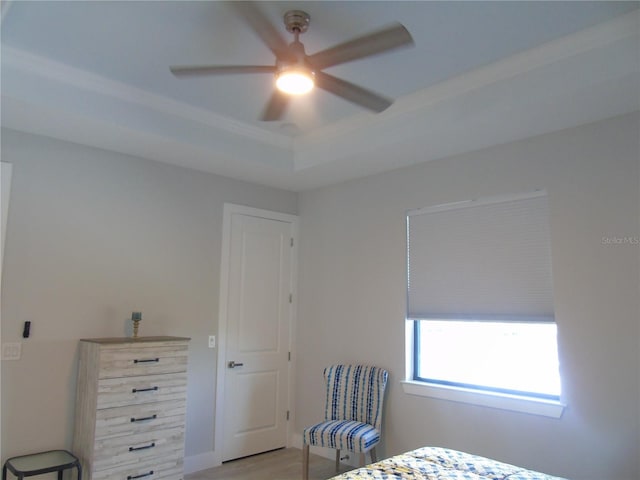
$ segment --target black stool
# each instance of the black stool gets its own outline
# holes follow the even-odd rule
[[[7,476],[7,469],[19,479],[26,477],[58,471],[58,480],[62,480],[64,470],[73,468],[77,468],[77,480],[81,480],[82,476],[82,469],[78,458],[66,450],[54,450],[9,458],[4,464],[2,472],[2,480],[6,480]]]

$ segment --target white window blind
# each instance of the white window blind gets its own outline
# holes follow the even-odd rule
[[[408,318],[415,319],[425,318],[518,321],[554,321],[548,199],[544,191],[531,194],[458,203],[420,209],[408,213],[407,220],[408,252]]]

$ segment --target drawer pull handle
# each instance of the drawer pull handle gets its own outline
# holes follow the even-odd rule
[[[144,421],[153,420],[157,418],[157,416],[155,413],[154,415],[146,417],[136,418],[133,417],[129,420],[133,423],[136,422],[140,422]]]
[[[141,363],[157,363],[159,362],[159,358],[156,358],[152,359],[134,359],[134,363],[136,364]]]
[[[143,450],[149,449],[155,447],[155,442],[152,442],[151,444],[140,447],[129,447],[129,450],[130,452]]]
[[[139,389],[134,388],[132,389],[132,393],[143,392],[156,391],[160,388],[158,386],[154,386],[154,387]]]
[[[134,476],[127,476],[127,480],[131,480],[138,479],[146,477],[153,475],[154,471],[150,471],[147,473]]]

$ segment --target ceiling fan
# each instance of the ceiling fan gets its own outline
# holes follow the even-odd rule
[[[372,32],[310,55],[306,54],[304,46],[298,36],[307,31],[310,21],[310,15],[300,10],[289,10],[284,15],[284,23],[287,31],[294,35],[294,40],[289,45],[254,2],[231,2],[232,5],[272,52],[275,56],[275,65],[216,65],[194,66],[173,66],[169,69],[176,77],[184,77],[205,75],[270,73],[276,76],[276,88],[270,98],[261,116],[261,120],[268,121],[279,120],[283,115],[292,95],[307,93],[315,86],[374,112],[381,112],[391,105],[393,101],[374,92],[326,73],[322,70],[329,67],[370,56],[400,47],[413,45],[413,40],[409,32],[403,25],[396,23],[377,31]]]

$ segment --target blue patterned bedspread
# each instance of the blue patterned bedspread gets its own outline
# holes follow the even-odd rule
[[[357,469],[335,477],[332,480],[429,480],[563,480],[563,479],[467,453],[436,447],[424,447],[419,449],[386,459],[362,468]]]

